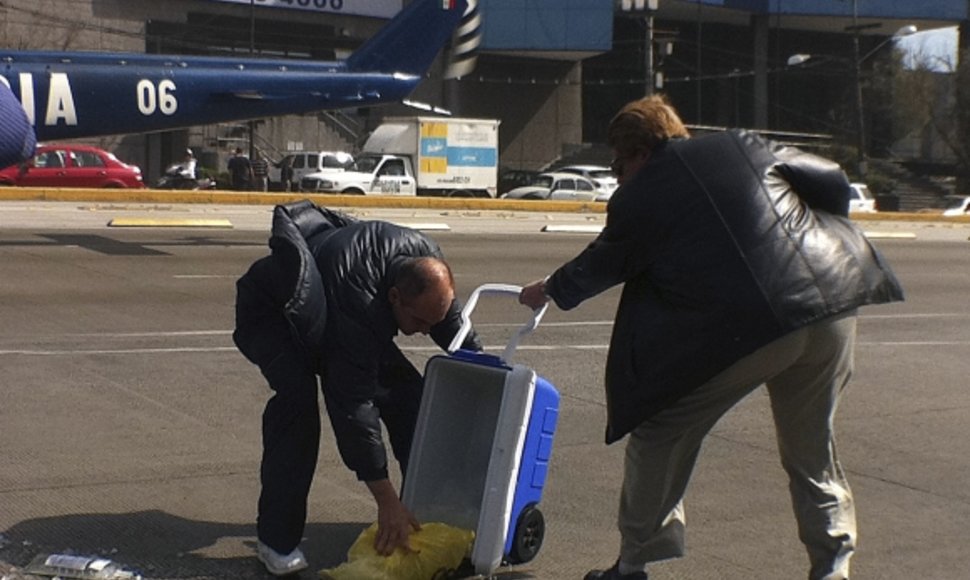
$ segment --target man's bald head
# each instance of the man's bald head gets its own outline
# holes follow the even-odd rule
[[[387,294],[400,330],[407,335],[417,332],[428,334],[431,327],[443,321],[454,299],[454,279],[449,266],[441,259],[430,257],[410,258],[399,267],[394,284]]]

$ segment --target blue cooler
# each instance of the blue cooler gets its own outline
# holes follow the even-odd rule
[[[504,562],[515,564],[528,562],[538,553],[544,536],[545,522],[538,507],[547,476],[559,406],[559,394],[553,386],[530,368],[509,362],[521,337],[535,329],[546,309],[535,310],[533,317],[511,340],[501,356],[457,350],[471,328],[469,316],[482,293],[519,294],[521,287],[489,283],[473,291],[462,313],[462,329],[449,347],[450,356],[433,356],[426,365],[423,395],[402,500],[421,522],[439,522],[475,531],[475,540],[470,559],[476,573],[488,576]]]

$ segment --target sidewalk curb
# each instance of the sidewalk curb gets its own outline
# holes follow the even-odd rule
[[[277,193],[214,191],[179,191],[143,189],[18,188],[4,187],[0,189],[0,201],[30,201],[136,203],[245,205],[274,205],[306,200],[328,207],[349,207],[398,209],[487,210],[510,211],[538,211],[572,213],[606,213],[606,204],[602,202],[540,201],[473,198],[460,198],[340,195],[296,193]]]
[[[191,191],[144,189],[25,188],[13,187],[0,187],[0,201],[80,202],[241,205],[273,205],[309,200],[319,205],[336,208],[358,208],[505,211],[592,214],[606,214],[607,204],[602,202],[540,201],[481,198],[448,198],[438,197],[341,195],[276,192],[241,192],[217,190]],[[911,213],[897,212],[852,213],[852,220],[859,222],[875,221],[884,222],[936,222],[942,224],[970,224],[970,215],[943,218],[941,210]]]

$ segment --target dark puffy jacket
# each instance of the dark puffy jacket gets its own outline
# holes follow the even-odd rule
[[[359,221],[343,214],[315,206],[307,201],[275,208],[271,240],[272,255],[257,261],[237,283],[236,329],[233,336],[238,348],[249,360],[262,367],[272,361],[283,343],[301,349],[309,366],[322,376],[327,406],[343,461],[366,482],[386,477],[386,458],[377,411],[372,402],[378,388],[378,371],[382,355],[391,347],[398,330],[387,295],[395,280],[398,266],[409,257],[443,257],[434,241],[415,230],[380,221]],[[431,329],[431,337],[445,349],[460,327],[460,304],[455,300],[446,319]],[[476,350],[481,349],[474,331],[462,346]]]
[[[773,144],[745,131],[733,131],[699,138],[672,141],[657,148],[644,167],[611,197],[605,229],[582,253],[551,275],[547,289],[560,308],[568,309],[614,285],[625,282],[616,317],[606,371],[608,410],[607,442],[613,442],[741,358],[785,334],[819,320],[863,305],[902,300],[902,291],[890,268],[848,217],[849,183],[837,164],[792,148]]]

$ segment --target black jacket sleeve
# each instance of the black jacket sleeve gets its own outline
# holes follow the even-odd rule
[[[461,327],[461,316],[462,305],[460,301],[455,299],[452,303],[444,319],[436,325],[431,328],[430,335],[434,342],[444,350],[447,350],[455,336],[459,331]],[[483,347],[477,334],[472,327],[460,348],[467,350],[477,351],[481,351]]]
[[[362,350],[358,348],[351,349],[347,345],[360,345],[360,341],[349,340],[345,341],[329,341],[321,373],[323,380],[323,392],[328,415],[331,422],[339,452],[344,463],[362,481],[373,481],[388,478],[388,464],[387,455],[383,442],[379,411],[374,402],[378,387],[379,353],[376,348]],[[344,327],[343,332],[363,331],[361,329],[348,329]]]
[[[624,192],[621,186],[611,201],[606,225],[600,235],[577,256],[562,266],[552,274],[547,282],[547,291],[558,307],[564,310],[572,309],[585,300],[635,276],[648,267],[653,257],[652,250],[656,247],[655,238],[664,235],[662,231],[645,229],[639,217],[643,210],[634,203],[629,203],[634,197],[630,191]]]

